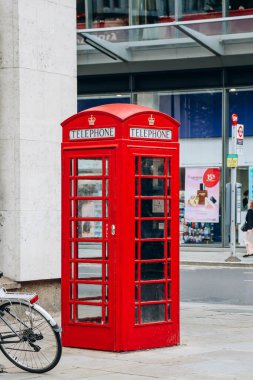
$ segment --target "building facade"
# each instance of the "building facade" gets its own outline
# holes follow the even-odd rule
[[[56,1],[45,0],[32,2],[24,0],[0,1],[0,25],[1,30],[0,47],[1,56],[0,69],[0,87],[1,91],[0,114],[0,242],[0,267],[6,276],[17,281],[60,278],[60,222],[61,218],[60,165],[61,121],[76,111],[76,28],[75,24],[76,14],[76,4],[74,0]]]
[[[0,67],[1,109],[0,128],[0,266],[6,276],[21,282],[42,279],[60,278],[60,221],[61,217],[60,194],[60,151],[61,133],[60,122],[77,111],[85,109],[94,105],[117,102],[128,102],[152,107],[169,114],[181,122],[180,135],[181,148],[180,175],[181,245],[225,247],[229,245],[229,235],[226,221],[225,188],[230,176],[226,161],[229,150],[231,127],[230,117],[233,112],[239,114],[239,123],[244,124],[244,143],[242,153],[239,157],[238,182],[242,183],[242,192],[249,191],[248,197],[253,197],[250,180],[253,169],[253,119],[252,114],[253,86],[253,6],[251,1],[179,0],[76,0],[37,0],[31,3],[26,0],[0,1],[1,33],[0,46],[1,58]],[[203,201],[207,207],[206,217],[199,216],[193,205],[201,189],[206,191]],[[217,176],[217,182],[213,189],[204,189],[203,177],[211,173]],[[238,244],[244,244],[238,228]],[[197,185],[190,181],[197,176]],[[216,210],[215,214],[208,213],[212,208]],[[245,210],[242,202],[242,219]]]
[[[241,221],[245,219],[247,198],[252,197],[253,145],[253,127],[251,105],[253,94],[252,75],[253,71],[252,60],[253,46],[251,41],[253,34],[253,4],[249,1],[168,1],[123,1],[77,2],[78,54],[78,107],[80,111],[91,106],[111,102],[131,102],[149,106],[171,115],[181,122],[180,133],[181,153],[180,168],[180,241],[182,246],[216,247],[223,248],[229,246],[229,213],[226,209],[226,185],[230,180],[230,170],[227,166],[227,156],[231,150],[231,115],[236,112],[239,116],[239,123],[244,125],[244,138],[238,161],[237,182],[242,184],[240,201]],[[237,226],[237,245],[244,246],[243,234]],[[205,177],[216,176],[217,183],[213,186],[205,182]],[[200,206],[198,192],[205,187],[206,197]]]

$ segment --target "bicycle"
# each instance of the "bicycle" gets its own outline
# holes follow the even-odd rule
[[[36,303],[38,300],[38,295],[35,293],[31,294],[7,292],[4,288],[0,288],[0,348],[4,355],[14,364],[18,367],[26,371],[34,373],[44,373],[54,368],[58,363],[61,357],[62,351],[62,347],[60,335],[61,329],[49,313]],[[0,272],[0,278],[4,275]]]

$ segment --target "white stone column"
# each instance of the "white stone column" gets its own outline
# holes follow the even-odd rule
[[[61,121],[76,112],[77,93],[76,80],[76,0],[0,0],[0,151],[0,270],[3,270],[5,275],[19,281],[58,278],[60,273],[61,188],[60,165]]]

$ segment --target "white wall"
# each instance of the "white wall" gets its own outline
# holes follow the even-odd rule
[[[6,275],[18,281],[55,278],[60,277],[60,227],[61,223],[60,182],[60,163],[61,121],[76,112],[76,99],[77,95],[76,82],[76,0],[0,0],[0,52],[2,59],[0,63],[0,218],[0,267]]]
[[[222,142],[221,138],[203,138],[199,139],[198,138],[194,139],[180,139],[180,166],[183,167],[216,166],[222,166]],[[253,137],[245,137],[244,141],[242,154],[238,154],[238,166],[253,166]],[[229,144],[229,151],[231,151],[231,138]]]
[[[217,166],[222,166],[222,142],[221,138],[205,138],[200,139],[196,138],[197,139],[184,139],[180,140],[180,166],[185,167],[189,167],[210,166],[208,167]]]

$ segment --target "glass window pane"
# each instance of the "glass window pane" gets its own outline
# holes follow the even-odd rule
[[[77,284],[77,299],[85,301],[94,302],[100,302],[102,299],[102,287],[101,285],[85,284]]]
[[[138,192],[138,187],[139,189],[138,184],[139,180],[137,179],[135,179],[135,195],[139,195]]]
[[[70,159],[70,175],[73,176],[74,176],[74,159]]]
[[[75,196],[74,189],[74,181],[71,180],[70,183],[70,196],[72,196],[70,197]]]
[[[81,221],[83,222],[78,222],[78,237],[81,238],[102,238],[102,222],[88,221]]]
[[[171,318],[171,305],[169,302],[168,307],[168,320],[172,319]]]
[[[168,261],[167,268],[168,273],[167,278],[170,279],[171,277],[171,263],[169,262]]]
[[[86,217],[95,218],[102,218],[102,200],[80,200],[76,203],[78,203],[78,217],[81,218],[88,218]]]
[[[102,264],[83,263],[78,263],[78,279],[91,279],[102,280]]]
[[[138,238],[138,221],[136,221],[135,224],[135,237]]]
[[[168,294],[167,295],[169,300],[171,297],[171,283],[169,283],[167,284],[168,288]]]
[[[141,174],[144,175],[164,175],[164,158],[152,158],[142,157],[141,160]]]
[[[171,245],[170,240],[167,245],[167,251],[168,249],[167,254],[168,258],[172,257],[171,256]]]
[[[83,258],[94,258],[98,259],[102,258],[102,243],[90,242],[79,242],[78,245],[78,258],[82,259]]]
[[[77,175],[82,176],[102,175],[102,159],[78,159],[77,162]]]
[[[75,217],[75,201],[70,201],[70,217],[73,218]]]
[[[143,199],[145,200],[141,200],[141,216],[144,217],[155,217],[164,216],[165,209],[164,208],[165,201],[160,199]]]
[[[135,216],[138,217],[139,216],[138,213],[138,208],[139,202],[137,199],[135,202]]]
[[[77,196],[84,196],[82,197],[89,196],[102,196],[102,180],[97,180],[99,179],[93,180],[87,180],[81,179],[83,180],[77,180]]]
[[[138,174],[139,172],[138,168],[139,169],[138,167],[139,157],[135,157],[135,174]]]
[[[163,238],[164,236],[164,221],[160,220],[143,220],[145,221],[141,221],[141,237],[144,238]]]
[[[146,196],[155,196],[164,195],[164,179],[158,178],[142,178],[141,181],[141,195]]]
[[[167,175],[170,176],[171,168],[170,170],[171,161],[172,160],[168,159],[168,166]]]
[[[142,284],[141,287],[141,301],[156,301],[165,299],[165,284],[163,283],[156,283],[152,284]]]
[[[135,243],[135,259],[138,260],[138,243]]]
[[[136,324],[139,323],[138,316],[138,308],[136,305],[135,310],[135,322]]]
[[[163,279],[165,278],[164,271],[164,263],[158,262],[160,263],[142,263],[141,266],[141,280],[150,280]]]
[[[143,260],[162,259],[164,258],[164,242],[142,242],[141,245],[141,259]]]
[[[86,305],[77,305],[77,321],[89,323],[101,323],[102,321],[102,307],[98,306]]]
[[[141,322],[144,323],[154,322],[163,321],[165,320],[165,305],[161,304],[157,304],[159,305],[145,305],[141,307]]]

